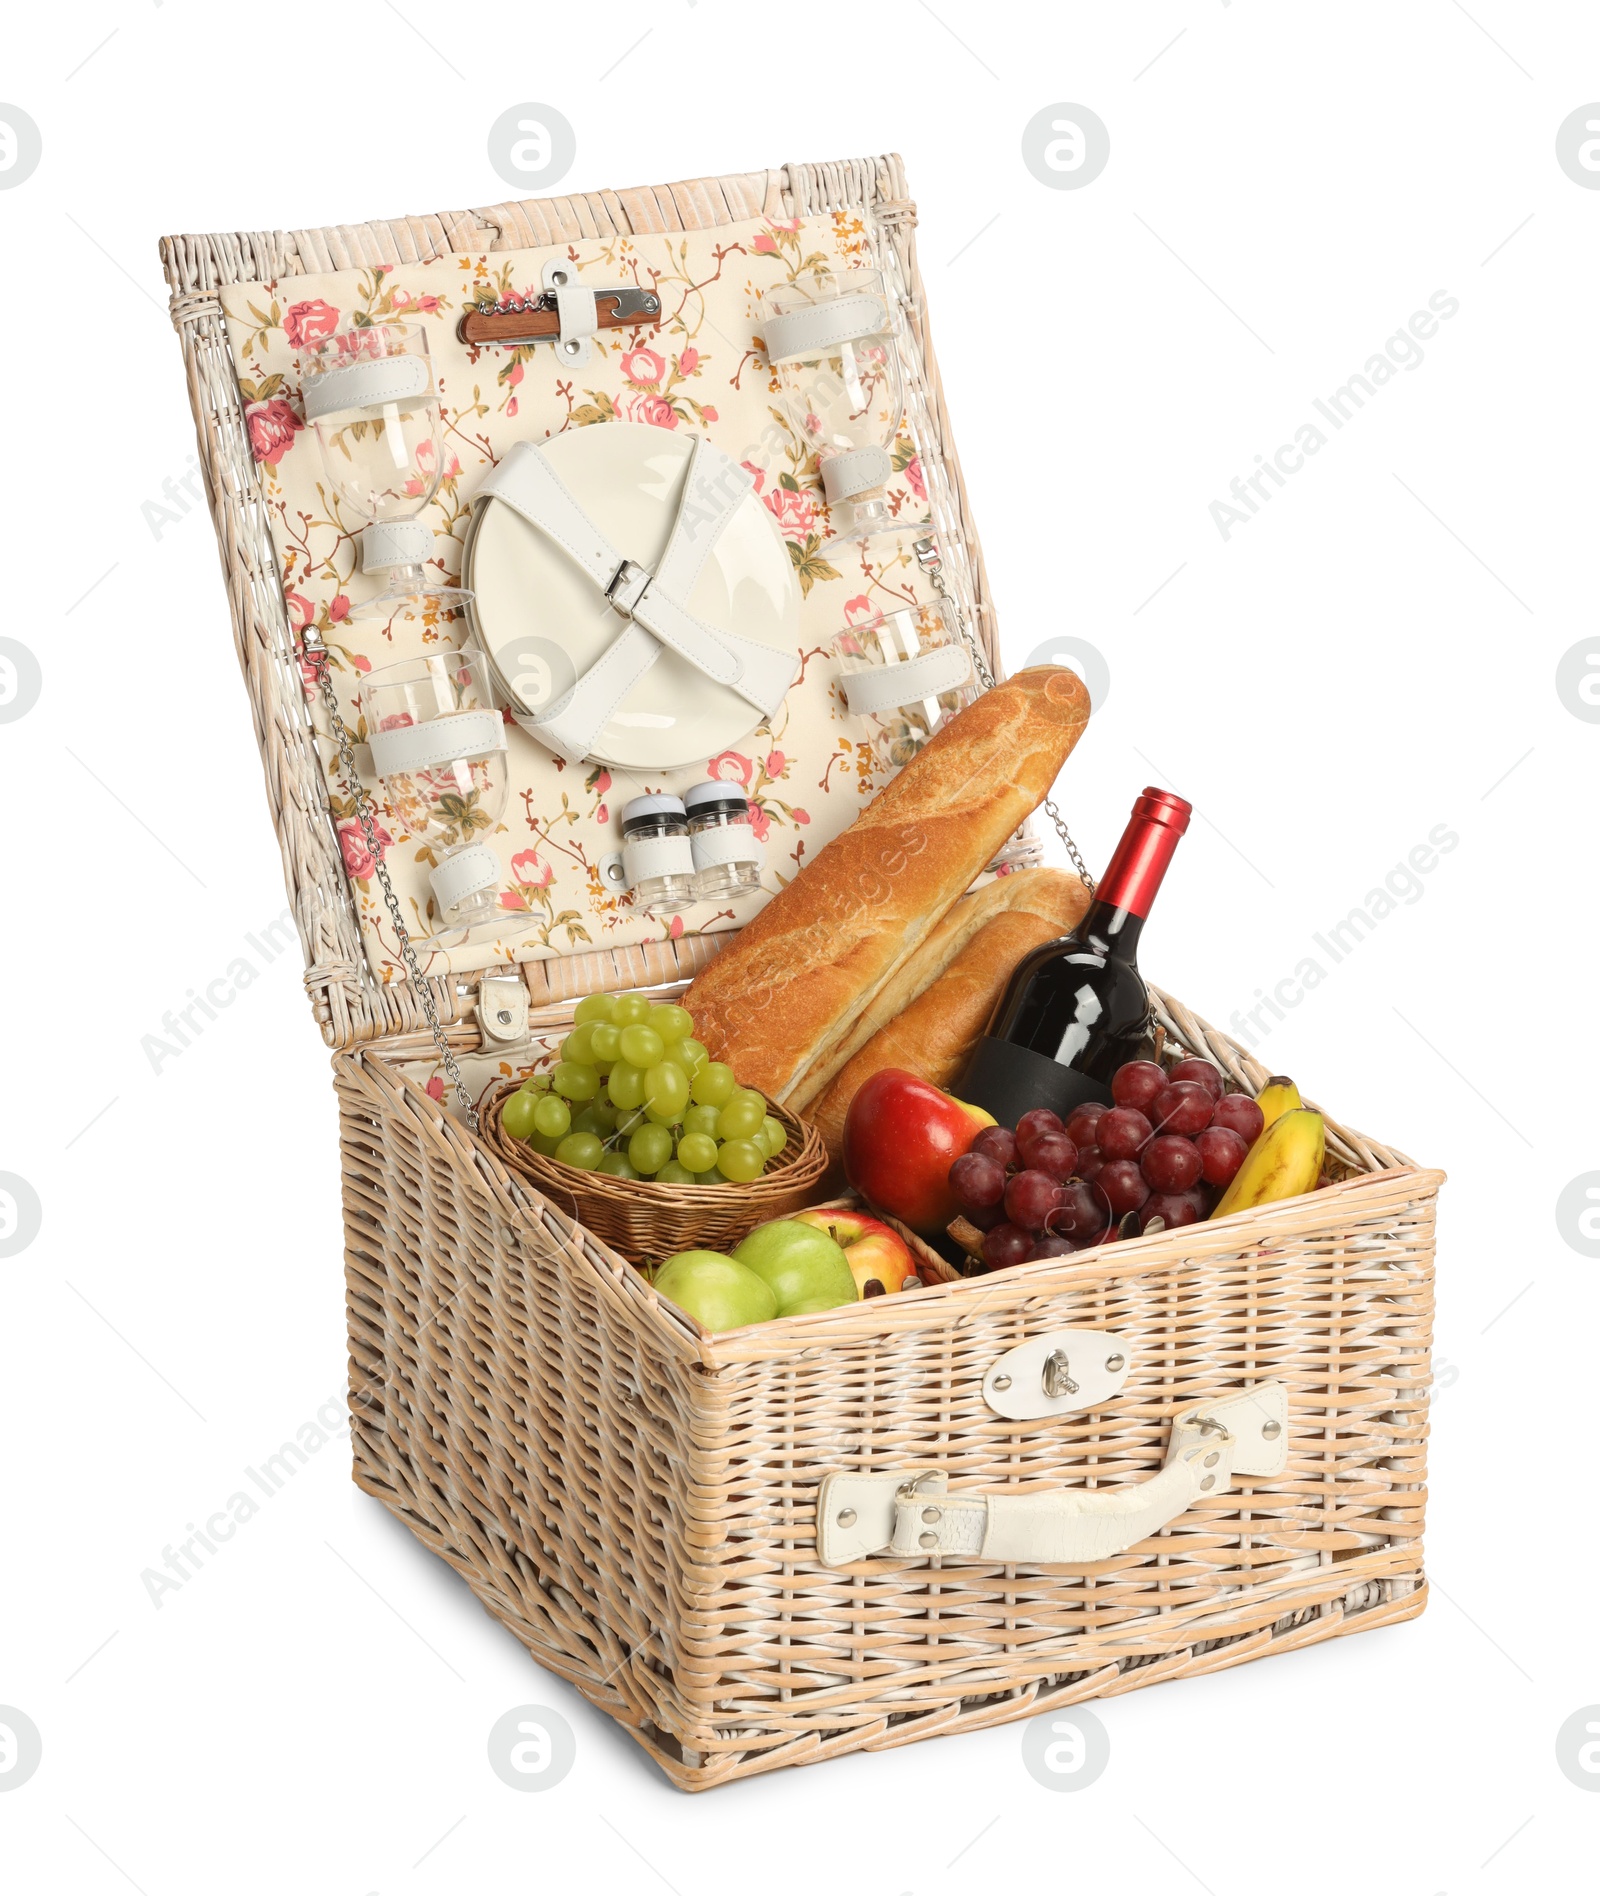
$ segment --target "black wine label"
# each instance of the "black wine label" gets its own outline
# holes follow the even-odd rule
[[[1043,1107],[1051,1109],[1065,1120],[1076,1107],[1087,1102],[1111,1103],[1111,1091],[1107,1085],[1032,1050],[987,1035],[979,1040],[965,1077],[956,1092],[958,1097],[991,1113],[1002,1126],[1013,1129],[1024,1112]]]

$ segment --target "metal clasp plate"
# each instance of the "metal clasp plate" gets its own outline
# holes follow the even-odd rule
[[[1009,1419],[1031,1420],[1097,1409],[1118,1393],[1128,1378],[1132,1353],[1130,1346],[1114,1333],[1084,1329],[1054,1331],[1030,1339],[995,1359],[983,1379],[983,1398],[992,1411]]]

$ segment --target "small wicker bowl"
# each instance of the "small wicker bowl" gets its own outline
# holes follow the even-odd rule
[[[663,1259],[689,1247],[729,1251],[759,1225],[805,1207],[828,1166],[827,1149],[818,1130],[769,1098],[767,1108],[789,1135],[773,1169],[748,1184],[692,1186],[615,1178],[599,1172],[579,1170],[542,1155],[532,1145],[505,1133],[500,1119],[505,1100],[520,1087],[516,1081],[502,1087],[481,1111],[482,1137],[510,1168],[530,1180],[547,1199],[576,1218],[585,1228],[631,1260]]]

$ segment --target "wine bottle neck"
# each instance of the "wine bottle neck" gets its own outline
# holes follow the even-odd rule
[[[1133,815],[1097,888],[1097,902],[1116,910],[1124,910],[1141,919],[1147,916],[1182,834],[1186,830],[1192,806],[1170,793],[1148,788],[1135,804]]]
[[[1083,941],[1097,952],[1126,961],[1134,961],[1144,920],[1142,916],[1097,895],[1074,932]]]

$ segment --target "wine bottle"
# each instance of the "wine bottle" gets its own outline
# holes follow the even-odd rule
[[[1018,964],[954,1094],[987,1111],[1008,1129],[1032,1108],[1049,1107],[1065,1119],[1076,1106],[1090,1101],[1111,1102],[1110,1080],[1121,1064],[1139,1057],[1151,1026],[1152,1006],[1135,958],[1141,928],[1191,814],[1191,804],[1167,791],[1145,789],[1085,915],[1072,934],[1034,949]]]

